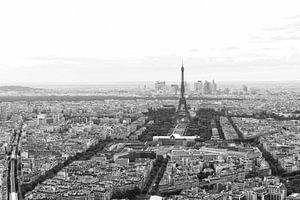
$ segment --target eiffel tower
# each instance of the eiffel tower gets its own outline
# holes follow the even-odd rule
[[[185,93],[184,76],[184,67],[182,62],[181,73],[181,92],[178,107],[176,114],[176,119],[177,123],[188,123],[190,120],[190,116],[186,102],[186,99],[184,95]]]

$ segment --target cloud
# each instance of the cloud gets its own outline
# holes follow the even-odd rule
[[[72,58],[56,57],[32,57],[27,59],[30,59],[28,60],[42,61],[56,63],[61,63],[68,64],[79,65],[83,63],[81,62],[80,61],[80,60]]]
[[[267,41],[266,37],[258,36],[251,36],[250,38],[250,42],[259,43],[263,42],[263,43]]]
[[[262,29],[265,31],[284,31],[291,28],[290,27],[289,25],[283,25],[281,26],[277,26],[269,27]]]
[[[37,65],[20,67],[18,70],[6,68],[7,70],[1,71],[0,77],[2,82],[25,82],[48,83],[92,83],[130,81],[153,81],[158,80],[175,81],[179,81],[180,77],[180,70],[182,58],[176,55],[168,55],[164,56],[147,57],[142,59],[131,60],[127,59],[117,59],[112,60],[104,59],[81,57],[76,58],[58,57],[38,57],[35,59],[44,61]],[[237,57],[213,56],[202,58],[196,56],[192,57],[184,57],[184,63],[187,80],[192,81],[202,79],[206,79],[225,80],[229,79],[240,80],[244,79],[251,80],[249,79],[257,80],[256,76],[261,77],[260,71],[270,72],[270,79],[276,71],[285,71],[285,79],[291,78],[295,79],[295,74],[300,64],[300,54],[295,54],[291,56],[283,58],[266,56],[258,53],[240,53]],[[253,77],[249,77],[246,73],[251,73]],[[288,70],[293,71],[289,76]]]
[[[288,40],[300,40],[300,36],[294,35],[292,36],[279,36],[273,37],[272,36],[271,41],[275,41]]]
[[[300,19],[300,15],[295,15],[293,16],[287,17],[287,19]]]
[[[279,48],[265,47],[260,49],[263,49],[261,50],[273,51],[274,50],[278,50]]]
[[[271,43],[285,41],[296,41],[300,40],[300,36],[299,35],[295,35],[294,32],[290,32],[286,33],[278,33],[273,36],[268,35],[261,37],[252,37],[251,40],[255,43]],[[267,48],[266,48],[265,50],[271,50]]]
[[[294,20],[288,20],[290,21],[294,21],[292,22],[288,22],[288,23],[277,26],[273,26],[264,28],[263,30],[266,31],[281,31],[292,32],[296,32],[300,31],[300,20],[299,22],[300,17],[299,15],[299,18],[294,17],[293,19],[296,19],[296,21]]]
[[[220,51],[228,51],[240,49],[238,47],[234,46],[229,46],[231,47],[221,48]]]
[[[192,49],[189,51],[193,53],[200,51],[196,48]]]

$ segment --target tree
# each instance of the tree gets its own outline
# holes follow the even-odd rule
[[[289,181],[286,185],[288,193],[288,194],[295,193],[300,193],[300,179],[296,179]]]

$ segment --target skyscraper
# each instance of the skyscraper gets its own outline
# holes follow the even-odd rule
[[[217,90],[217,85],[213,79],[212,84],[212,93],[215,93]]]
[[[205,81],[203,87],[203,93],[206,94],[212,94],[212,84],[206,80]]]
[[[179,86],[175,84],[171,84],[171,93],[175,95],[177,95],[179,90]]]
[[[198,81],[194,83],[194,90],[198,93],[203,93],[203,84],[201,80],[198,80]]]
[[[157,91],[161,90],[165,90],[166,88],[166,82],[164,81],[157,81],[155,84],[155,90]]]
[[[247,93],[248,91],[248,87],[245,85],[243,85],[243,92]]]
[[[185,93],[188,94],[189,93],[191,89],[190,88],[190,84],[189,83],[185,81],[184,84],[185,89]]]

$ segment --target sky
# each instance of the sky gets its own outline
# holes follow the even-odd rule
[[[132,81],[180,81],[180,63],[184,63],[187,81],[204,80],[229,81],[273,81],[300,80],[300,0],[150,0],[112,0],[108,1],[94,0],[34,0],[16,1],[0,1],[0,84],[25,83],[70,83],[75,84]]]

